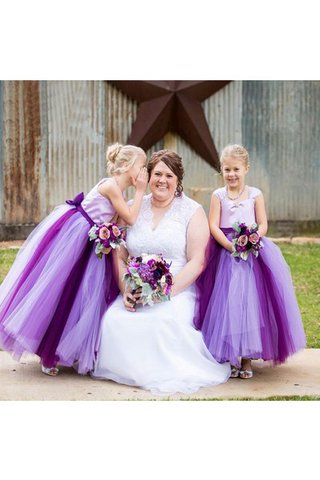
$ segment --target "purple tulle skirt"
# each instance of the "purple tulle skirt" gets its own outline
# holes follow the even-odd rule
[[[240,357],[269,360],[276,364],[282,363],[291,355],[305,346],[306,341],[301,317],[293,286],[289,268],[283,257],[279,247],[267,238],[263,238],[264,246],[257,258],[250,255],[247,261],[236,259],[211,237],[207,253],[207,267],[197,281],[197,304],[194,321],[195,327],[202,330],[205,343],[215,359],[220,362],[230,361],[232,365],[240,366]],[[226,236],[231,234],[232,229],[223,229]]]
[[[35,228],[20,250],[12,267],[0,288],[0,346],[13,354],[18,361],[25,352],[37,354],[45,367],[52,367],[58,363],[67,366],[76,366],[79,373],[84,374],[92,370],[100,339],[100,325],[103,314],[118,295],[118,289],[112,254],[104,255],[104,259],[98,259],[94,251],[95,243],[89,241],[88,233],[90,226],[88,219],[75,207],[64,205],[57,208]]]

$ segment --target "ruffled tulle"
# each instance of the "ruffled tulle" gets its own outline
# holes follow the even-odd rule
[[[94,244],[88,240],[89,223],[76,208],[65,205],[56,208],[32,233],[22,247],[9,273],[0,288],[0,345],[18,360],[26,352],[37,354],[45,366],[50,367],[58,363],[69,367],[77,362],[79,373],[85,373],[92,369],[100,339],[100,323],[103,314],[117,296],[118,290],[113,269],[112,255],[105,256],[101,261],[94,253]]]
[[[305,336],[302,321],[293,286],[289,268],[284,259],[279,248],[267,238],[263,238],[264,247],[257,258],[250,256],[247,261],[238,261],[234,258],[211,237],[207,253],[207,268],[199,278],[197,282],[197,305],[194,323],[197,329],[201,329],[206,344],[213,357],[220,362],[230,361],[232,365],[240,366],[239,356],[255,359],[271,360],[275,363],[282,363],[290,356],[305,346]],[[233,229],[223,229],[227,236]]]

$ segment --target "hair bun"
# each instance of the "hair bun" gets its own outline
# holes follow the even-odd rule
[[[117,155],[118,155],[123,145],[119,144],[120,143],[116,143],[108,147],[106,154],[106,160],[112,163],[115,163]]]

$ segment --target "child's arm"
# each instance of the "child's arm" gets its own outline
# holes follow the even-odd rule
[[[210,209],[209,214],[209,225],[211,233],[215,240],[226,249],[232,253],[233,250],[232,242],[228,240],[222,231],[219,226],[220,224],[220,214],[221,206],[219,198],[213,193],[211,199]]]
[[[257,233],[261,236],[265,236],[267,232],[268,228],[268,224],[266,211],[265,206],[264,199],[262,193],[255,198],[255,207],[256,221],[259,226],[258,231]]]
[[[110,200],[119,216],[129,225],[133,225],[137,218],[141,205],[144,194],[145,193],[148,181],[148,175],[146,169],[141,169],[138,175],[135,186],[136,190],[132,205],[129,207],[123,197],[121,190],[115,182],[106,182],[101,185],[98,189],[100,194],[101,194]]]

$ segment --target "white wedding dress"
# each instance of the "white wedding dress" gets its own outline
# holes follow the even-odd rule
[[[220,364],[216,362],[204,344],[201,332],[196,330],[193,325],[193,318],[195,303],[195,289],[193,285],[168,301],[152,306],[139,306],[135,312],[129,312],[124,308],[122,295],[120,295],[104,315],[102,322],[101,341],[92,377],[100,379],[110,379],[116,382],[148,389],[154,394],[173,394],[177,392],[188,393],[196,391],[201,387],[216,385],[227,381],[230,375],[230,363]],[[186,263],[186,241],[188,224],[199,204],[184,195],[175,198],[170,209],[161,220],[156,228],[152,229],[151,195],[145,195],[137,222],[127,232],[127,246],[130,255],[138,256],[142,253],[162,254],[167,261],[172,262],[171,271],[175,275]]]

